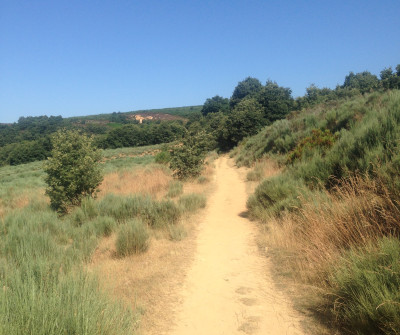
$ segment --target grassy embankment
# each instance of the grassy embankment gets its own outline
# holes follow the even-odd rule
[[[188,213],[205,206],[205,197],[200,194],[183,194],[182,184],[173,181],[169,168],[154,163],[154,156],[150,154],[159,147],[109,150],[105,152],[104,167],[105,177],[96,201],[89,199],[66,216],[60,217],[50,209],[44,191],[43,173],[40,161],[18,166],[0,168],[1,185],[0,222],[0,334],[125,334],[134,332],[138,322],[138,316],[136,311],[116,300],[103,290],[95,276],[87,271],[87,265],[102,237],[117,234],[116,257],[124,257],[132,253],[145,251],[154,232],[164,232],[165,237],[176,240],[184,236],[181,221]]]
[[[334,101],[292,114],[285,120],[278,121],[267,127],[254,137],[248,139],[233,153],[239,165],[256,166],[247,179],[261,181],[248,201],[249,215],[265,223],[265,240],[281,274],[289,277],[299,285],[302,305],[328,320],[329,327],[335,326],[344,333],[359,334],[398,334],[400,330],[400,204],[400,91],[393,91],[384,93],[377,92],[345,100]],[[274,176],[264,176],[264,171],[277,172],[267,167],[272,161],[281,167],[281,172]]]

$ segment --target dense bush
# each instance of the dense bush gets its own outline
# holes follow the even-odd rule
[[[92,138],[87,137],[76,131],[63,130],[54,134],[52,138],[53,148],[51,154],[46,163],[44,169],[47,175],[46,180],[47,186],[46,193],[50,198],[51,206],[55,209],[61,212],[66,212],[69,206],[74,205],[79,205],[84,197],[94,197],[97,188],[103,179],[99,163],[101,156],[101,152],[94,147]]]
[[[174,171],[174,175],[180,179],[184,179],[198,176],[201,172],[203,168],[203,164],[207,153],[212,147],[212,137],[205,132],[200,132],[194,135],[189,135],[185,137],[181,144],[174,147],[171,152],[170,168]]]
[[[272,157],[284,165],[282,174],[262,181],[247,202],[250,215],[268,223],[267,239],[275,260],[285,275],[291,275],[310,289],[300,299],[309,308],[320,312],[328,312],[332,322],[347,333],[356,334],[397,334],[400,326],[399,295],[399,264],[400,244],[399,240],[400,158],[400,91],[390,91],[359,94],[351,99],[346,98],[321,104],[300,112],[294,112],[285,120],[276,122],[262,130],[259,134],[244,141],[235,152],[238,164],[251,166],[256,161]],[[258,180],[259,173],[255,170],[248,176]]]
[[[248,199],[247,206],[252,216],[264,220],[270,216],[279,215],[282,211],[286,210],[290,211],[298,208],[300,204],[300,196],[305,196],[309,192],[306,186],[301,179],[297,180],[283,175],[279,175],[274,177],[266,179],[258,185],[253,195]]]
[[[287,159],[288,163],[292,163],[296,160],[301,159],[304,153],[315,150],[317,147],[323,153],[330,148],[331,148],[334,143],[337,139],[338,135],[334,135],[328,130],[322,131],[319,129],[312,129],[312,135],[304,138],[297,145],[288,155]]]

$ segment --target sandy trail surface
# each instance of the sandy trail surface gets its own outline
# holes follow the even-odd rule
[[[298,335],[303,334],[299,324],[300,319],[287,300],[275,287],[271,277],[269,260],[261,255],[256,243],[257,229],[255,224],[246,219],[246,204],[247,196],[244,178],[227,157],[221,157],[216,162],[215,182],[217,187],[208,200],[208,206],[199,225],[197,237],[197,247],[192,264],[188,271],[181,289],[181,303],[175,308],[176,316],[169,334],[173,335],[218,334],[275,334]]]

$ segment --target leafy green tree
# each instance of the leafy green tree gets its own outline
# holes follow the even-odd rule
[[[225,124],[225,127],[227,131],[226,136],[227,136],[226,143],[227,147],[221,149],[229,149],[238,144],[245,137],[254,135],[266,124],[266,120],[264,118],[263,108],[254,98],[248,98],[250,99],[245,99],[239,102],[229,115],[229,116]]]
[[[383,88],[388,89],[399,89],[400,87],[400,65],[399,64],[396,68],[397,72],[393,72],[392,68],[391,67],[383,69],[380,74],[381,82]]]
[[[251,97],[255,95],[260,92],[263,86],[259,80],[255,78],[249,77],[247,77],[247,78],[240,82],[238,84],[235,88],[233,92],[232,96],[230,100],[230,104],[231,108],[235,107],[241,100],[247,97]]]
[[[213,141],[212,136],[204,131],[202,131],[194,135],[189,135],[184,138],[181,144],[172,149],[171,154],[170,167],[174,172],[175,176],[180,179],[184,179],[197,176],[201,173],[206,155],[207,153],[213,145]]]
[[[351,71],[345,78],[344,85],[343,83],[342,88],[353,88],[357,89],[363,94],[375,89],[379,87],[379,81],[377,77],[369,72],[370,71],[366,71],[359,73],[355,74]]]
[[[294,101],[291,95],[291,89],[280,86],[275,82],[268,80],[266,84],[262,89],[257,96],[258,102],[263,106],[264,110],[264,115],[266,119],[272,122],[279,119],[283,119],[292,109],[294,105]]]
[[[318,88],[315,84],[311,84],[310,86],[306,88],[306,99],[309,105],[312,105],[330,100],[332,100],[336,98],[334,91],[330,89],[325,87],[323,88]]]
[[[226,113],[229,112],[229,99],[221,97],[217,95],[213,97],[206,100],[203,106],[202,110],[202,114],[205,116],[211,113],[215,113],[220,112]]]
[[[53,148],[51,152],[51,155],[45,163],[44,169],[47,174],[45,180],[48,186],[45,193],[50,197],[51,207],[60,212],[66,212],[70,206],[79,205],[84,197],[94,197],[95,193],[103,178],[99,163],[101,158],[101,152],[93,146],[93,138],[81,134],[80,132],[72,130],[58,130],[52,137]]]

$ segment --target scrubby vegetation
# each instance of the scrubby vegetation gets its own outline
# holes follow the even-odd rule
[[[144,252],[151,246],[150,241],[154,231],[165,231],[166,238],[176,240],[184,239],[186,231],[182,221],[183,217],[200,206],[183,206],[180,199],[190,197],[175,191],[174,201],[159,199],[168,192],[172,172],[162,165],[154,165],[154,153],[159,147],[110,150],[105,151],[102,167],[105,172],[104,184],[100,186],[99,198],[82,197],[79,204],[60,217],[50,206],[44,191],[46,185],[44,180],[46,175],[42,168],[43,163],[36,162],[14,167],[0,167],[1,184],[0,227],[0,334],[135,334],[140,313],[132,307],[115,300],[110,294],[105,292],[96,276],[86,270],[102,237],[115,236],[115,255],[125,257],[133,253]],[[132,177],[137,179],[137,185],[130,185]],[[182,188],[181,182],[177,182],[178,190]],[[118,185],[124,185],[123,191],[119,189]]]
[[[253,166],[264,161],[274,161],[281,166],[281,174],[273,176],[265,176],[259,167],[249,174],[248,180],[262,180],[248,201],[249,215],[267,224],[266,242],[282,274],[289,275],[302,287],[307,286],[307,296],[299,293],[302,304],[319,315],[324,314],[330,322],[330,327],[334,326],[346,333],[369,334],[397,334],[400,328],[399,319],[400,311],[398,266],[399,262],[400,212],[399,184],[400,102],[400,90],[378,90],[382,82],[364,73],[358,76],[351,73],[337,91],[351,89],[351,95],[321,100],[316,104],[291,113],[285,119],[277,121],[261,130],[258,134],[243,141],[233,153],[239,165]],[[355,77],[360,80],[360,88],[354,83]]]

